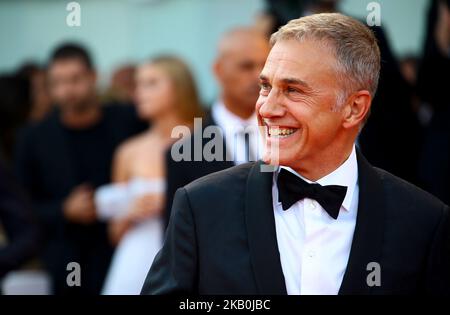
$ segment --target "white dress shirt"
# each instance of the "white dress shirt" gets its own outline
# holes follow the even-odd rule
[[[257,118],[255,113],[247,119],[243,119],[228,110],[222,101],[218,100],[213,106],[211,112],[213,119],[222,130],[226,145],[227,153],[236,165],[248,162],[246,155],[245,141],[242,133],[248,127],[252,128],[253,126],[254,133],[250,133],[249,150],[252,152],[250,157],[253,155],[255,161],[261,157],[262,144],[258,130]]]
[[[338,169],[315,182],[324,185],[335,185],[348,186],[347,191],[337,219],[333,219],[320,205],[317,201],[307,198],[298,201],[285,211],[278,199],[278,190],[276,182],[280,168],[288,170],[310,183],[312,182],[307,180],[290,168],[281,166],[274,174],[272,190],[274,214],[276,227],[276,234],[280,256],[282,269],[284,275],[287,293],[291,295],[333,295],[338,294],[347,265],[353,237],[356,221],[359,195],[358,172],[355,148],[354,146],[351,155]]]

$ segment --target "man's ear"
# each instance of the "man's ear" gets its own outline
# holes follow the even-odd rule
[[[217,81],[220,82],[221,82],[222,74],[222,63],[220,59],[221,58],[219,58],[215,60],[212,67],[213,72]]]
[[[365,90],[360,90],[349,97],[345,106],[344,112],[343,123],[344,128],[352,128],[356,126],[360,126],[363,122],[365,118],[368,114],[370,109],[372,98],[369,91]]]

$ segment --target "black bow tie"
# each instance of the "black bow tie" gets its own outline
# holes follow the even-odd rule
[[[299,200],[306,198],[314,199],[323,207],[332,218],[337,219],[342,203],[346,195],[347,190],[346,186],[331,185],[325,186],[315,183],[310,184],[294,174],[284,169],[281,169],[278,175],[277,183],[279,195],[279,202],[281,202],[283,210],[287,210],[295,203]]]

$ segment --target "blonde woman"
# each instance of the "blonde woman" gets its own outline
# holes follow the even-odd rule
[[[136,80],[136,100],[139,116],[152,123],[148,131],[128,140],[120,146],[115,155],[112,173],[113,184],[101,188],[96,195],[97,206],[99,217],[109,220],[109,232],[111,240],[117,247],[104,285],[103,294],[139,294],[151,263],[162,244],[163,226],[162,211],[164,207],[165,179],[165,165],[164,154],[175,139],[171,138],[172,128],[181,125],[192,127],[194,118],[202,116],[202,112],[193,78],[187,66],[180,59],[169,56],[162,56],[142,65],[137,69]]]

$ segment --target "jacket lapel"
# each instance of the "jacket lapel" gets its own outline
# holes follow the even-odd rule
[[[226,142],[224,136],[224,134],[221,135],[220,143],[222,143],[222,149],[223,155],[221,160],[210,162],[203,160],[200,167],[200,173],[206,175],[215,172],[219,171],[235,166],[234,162],[227,158],[228,152],[227,153]],[[204,119],[204,125],[201,131],[203,135],[204,130],[208,127],[213,126],[218,126],[209,112]],[[202,150],[205,146],[211,139],[202,137]],[[198,174],[199,170],[197,169],[193,169],[193,174]]]
[[[359,201],[356,225],[348,263],[339,294],[369,294],[372,288],[367,285],[367,277],[370,272],[366,266],[371,262],[376,262],[380,263],[380,260],[383,238],[386,206],[383,198],[384,194],[381,179],[373,168],[358,150],[357,153],[358,166],[359,196]]]
[[[248,177],[245,198],[245,213],[250,255],[259,294],[271,295],[282,294],[287,294],[280,259],[276,236],[275,223],[272,201],[272,186],[273,172],[260,172],[261,161],[253,164]]]

